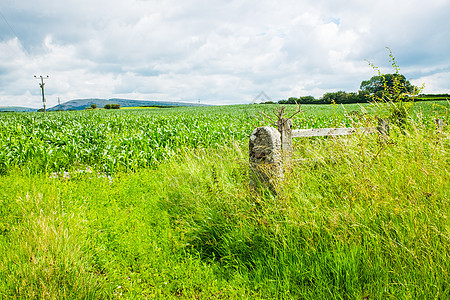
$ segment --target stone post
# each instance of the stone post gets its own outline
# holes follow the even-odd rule
[[[271,191],[276,192],[279,181],[283,178],[283,169],[281,143],[281,136],[277,129],[270,127],[259,127],[254,130],[250,137],[249,146],[250,179],[250,186],[254,188],[265,187],[269,188]]]
[[[281,119],[281,131],[279,130],[281,134],[281,144],[283,161],[284,167],[286,170],[290,170],[291,166],[293,150],[292,147],[292,120],[290,119]]]
[[[388,119],[380,119],[382,118],[378,119],[378,124],[377,129],[380,134],[384,137],[387,138],[389,135],[389,123]]]
[[[444,124],[443,119],[435,119],[436,127],[437,125],[437,130],[442,131],[444,126]]]

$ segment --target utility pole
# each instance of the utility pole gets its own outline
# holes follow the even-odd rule
[[[45,83],[44,82],[44,78],[47,79],[50,77],[48,75],[45,77],[44,77],[41,75],[40,74],[41,83],[39,83],[40,88],[41,86],[42,94],[42,99],[44,111],[45,114],[46,112],[46,102],[45,98],[44,87]],[[38,79],[38,78],[35,74],[34,77]]]
[[[60,97],[58,97],[58,111],[61,111],[61,106]]]

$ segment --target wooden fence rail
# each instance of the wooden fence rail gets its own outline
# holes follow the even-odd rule
[[[378,119],[378,127],[344,128],[331,128],[309,129],[292,130],[292,121],[289,119],[279,119],[278,124],[278,130],[272,127],[259,127],[254,130],[250,137],[249,148],[249,159],[251,176],[250,184],[255,187],[262,185],[274,191],[279,182],[283,177],[285,165],[289,165],[292,159],[292,139],[304,137],[337,136],[351,135],[356,133],[369,134],[377,133],[386,138],[389,136],[389,124],[387,119]],[[442,131],[443,125],[443,119],[436,120],[437,129]]]

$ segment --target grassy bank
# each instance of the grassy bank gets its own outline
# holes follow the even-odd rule
[[[406,128],[392,126],[389,141],[383,142],[375,135],[359,135],[341,138],[314,138],[295,141],[295,167],[287,173],[276,198],[269,193],[256,194],[249,188],[247,145],[239,140],[222,145],[182,148],[177,154],[149,168],[139,168],[133,171],[118,171],[109,175],[95,169],[59,175],[13,166],[0,179],[0,298],[13,299],[107,298],[208,299],[222,298],[382,299],[445,299],[450,293],[448,282],[450,264],[449,253],[450,144],[448,126],[441,132],[435,130],[431,113],[419,109]],[[338,110],[352,111],[353,107],[327,107],[330,125],[338,117],[347,120]],[[230,108],[220,108],[219,115],[240,114]],[[297,122],[308,121],[310,116],[306,110]]]

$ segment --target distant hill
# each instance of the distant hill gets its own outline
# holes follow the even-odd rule
[[[96,104],[98,108],[103,108],[107,104],[118,104],[122,107],[131,107],[154,106],[162,107],[167,106],[206,106],[202,104],[180,102],[170,101],[160,101],[150,100],[152,101],[142,100],[119,99],[115,98],[106,100],[107,99],[99,99],[94,98],[90,99],[81,99],[71,100],[61,104],[61,106],[57,105],[46,109],[47,111],[68,110],[83,110],[87,107],[91,107],[92,104]],[[0,112],[34,112],[38,111],[38,109],[26,107],[12,106],[0,106]]]
[[[61,104],[61,106],[57,105],[52,107],[48,109],[48,111],[67,110],[83,110],[88,107],[91,107],[92,104],[96,104],[98,108],[102,108],[107,104],[118,104],[122,107],[129,107],[152,106],[205,106],[200,104],[179,102],[165,101],[153,101],[141,100],[119,99],[115,98],[106,100],[107,99],[97,99],[81,99],[71,100],[67,102]]]
[[[37,111],[37,109],[25,107],[13,106],[0,106],[0,112],[33,112]]]

